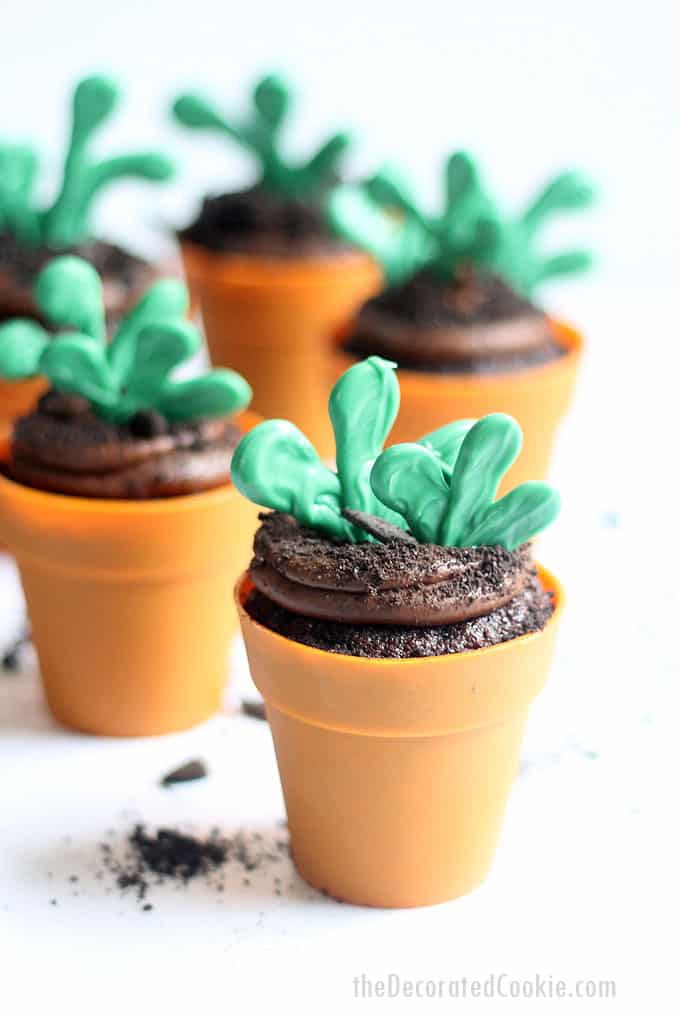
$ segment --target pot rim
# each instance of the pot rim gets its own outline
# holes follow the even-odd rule
[[[347,271],[376,274],[382,280],[382,272],[376,262],[365,252],[359,249],[342,249],[327,254],[294,256],[212,251],[193,242],[181,241],[180,248],[187,267],[187,275],[190,280],[198,274],[219,286],[223,283],[260,290],[270,288],[272,284],[292,286],[297,284],[304,285],[309,282],[309,274],[321,279],[326,278],[334,279],[340,273]]]
[[[321,649],[298,642],[279,634],[255,620],[247,612],[244,606],[244,598],[255,587],[250,578],[249,570],[242,572],[235,585],[234,595],[240,620],[246,618],[250,626],[267,634],[273,642],[282,648],[286,645],[294,645],[297,653],[312,659],[331,655],[334,660],[365,664],[367,668],[373,663],[379,663],[382,667],[393,670],[410,667],[418,663],[449,660],[462,661],[469,661],[493,654],[498,654],[509,647],[529,644],[557,628],[563,614],[566,598],[564,589],[554,574],[537,562],[538,575],[544,588],[553,592],[553,614],[541,631],[534,631],[524,635],[483,648],[442,655],[405,658],[374,658],[359,656],[353,656]]]

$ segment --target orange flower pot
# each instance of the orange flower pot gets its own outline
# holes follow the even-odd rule
[[[107,736],[145,736],[189,728],[214,713],[219,707],[226,676],[228,647],[237,625],[231,594],[235,577],[248,561],[258,510],[229,485],[201,494],[159,500],[117,501],[75,498],[31,489],[0,476],[0,537],[17,559],[48,704],[55,717],[69,728]],[[256,423],[255,415],[241,417],[246,429]]]
[[[264,417],[290,419],[306,434],[323,457],[334,454],[333,434],[328,417],[328,367],[333,335],[364,301],[379,291],[382,280],[381,270],[365,253],[349,252],[322,258],[284,258],[214,254],[193,244],[182,243],[182,253],[189,289],[200,305],[208,348],[214,365],[231,367],[245,376],[253,387],[253,405]]]
[[[551,456],[557,429],[570,404],[582,353],[583,341],[579,333],[563,323],[551,322],[560,343],[568,350],[566,355],[547,364],[509,373],[492,375],[435,373],[398,369],[401,394],[400,410],[387,445],[412,441],[456,419],[482,417],[493,412],[504,412],[514,417],[522,427],[524,437],[522,450],[517,460],[505,476],[499,491],[500,496],[526,480],[544,480],[548,475]],[[333,383],[356,359],[338,349],[333,370]]]
[[[556,579],[541,568],[542,584],[555,594],[556,611],[543,631],[478,651],[418,659],[366,659],[325,652],[289,640],[255,622],[242,606],[252,584],[245,574],[237,586],[236,598],[253,679],[265,700],[285,798],[295,864],[307,882],[341,900],[375,907],[411,907],[442,902],[470,892],[485,879],[494,855],[510,789],[516,774],[529,704],[543,686],[550,666],[564,595]]]

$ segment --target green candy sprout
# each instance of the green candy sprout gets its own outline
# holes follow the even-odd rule
[[[189,301],[185,285],[169,278],[155,283],[121,322],[107,347],[106,341],[102,284],[97,272],[85,261],[74,256],[62,256],[51,261],[38,275],[35,287],[36,304],[45,320],[60,330],[53,338],[35,320],[14,319],[0,326],[0,378],[19,380],[43,374],[55,389],[76,393],[88,399],[99,417],[116,422],[126,422],[139,410],[155,410],[173,422],[228,416],[246,407],[253,395],[247,382],[233,370],[219,369],[185,381],[172,381],[171,373],[200,349],[201,339],[198,330],[185,319]]]
[[[592,264],[590,252],[577,250],[545,255],[537,244],[540,229],[556,213],[585,209],[594,201],[594,188],[581,173],[565,172],[554,177],[539,193],[519,217],[505,218],[487,191],[483,189],[476,164],[468,154],[459,151],[447,158],[444,175],[445,196],[443,213],[434,216],[427,214],[420,206],[411,187],[397,167],[389,165],[361,185],[343,185],[336,188],[329,199],[328,214],[330,225],[340,236],[365,249],[383,265],[388,284],[397,286],[425,268],[444,279],[449,279],[460,265],[471,264],[497,273],[528,297],[537,285],[552,277],[582,271]]]
[[[291,106],[292,94],[289,84],[280,76],[272,74],[261,79],[254,88],[252,99],[253,107],[249,117],[240,121],[227,119],[221,115],[209,100],[199,95],[190,93],[179,96],[173,104],[173,113],[179,123],[191,129],[216,131],[234,140],[254,156],[260,167],[259,185],[265,190],[282,196],[287,199],[318,200],[337,180],[341,161],[350,143],[349,135],[339,132],[325,142],[310,159],[297,165],[287,161],[281,150],[280,135]]]
[[[448,546],[471,547],[485,545],[500,545],[512,551],[547,527],[559,513],[560,497],[548,483],[534,481],[523,483],[496,501],[496,494],[502,478],[519,455],[523,435],[516,420],[504,414],[490,414],[476,421],[463,421],[447,426],[418,443],[399,444],[385,450],[375,461],[370,478],[373,491],[380,501],[403,516],[411,532],[419,541]]]
[[[90,232],[90,218],[95,199],[106,185],[125,177],[134,177],[154,181],[165,181],[174,174],[174,166],[164,155],[152,152],[123,155],[99,161],[93,159],[90,152],[91,139],[103,122],[109,118],[117,106],[120,92],[116,83],[108,77],[92,76],[79,81],[73,96],[71,133],[64,165],[61,187],[53,204],[47,209],[38,208],[33,192],[38,168],[38,158],[34,148],[22,145],[0,144],[0,231],[10,232],[25,246],[45,245],[55,251],[66,250],[86,240]]]
[[[314,528],[335,539],[350,542],[373,541],[373,537],[343,517],[343,509],[358,510],[405,529],[421,542],[452,546],[502,545],[511,551],[545,528],[558,515],[560,503],[557,493],[544,482],[526,482],[495,502],[496,491],[502,478],[519,453],[522,441],[521,431],[513,418],[500,414],[454,422],[423,437],[418,442],[382,449],[399,409],[399,390],[394,363],[374,356],[351,367],[338,381],[330,394],[329,411],[336,437],[336,473],[323,463],[307,438],[290,422],[275,419],[259,424],[242,439],[233,456],[231,472],[234,484],[250,501],[293,516],[303,525]]]

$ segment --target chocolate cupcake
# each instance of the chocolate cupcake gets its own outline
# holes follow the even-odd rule
[[[119,246],[93,236],[91,221],[93,204],[104,188],[123,178],[134,177],[151,181],[166,181],[174,172],[173,164],[158,152],[139,153],[98,160],[91,153],[91,140],[102,124],[111,116],[119,102],[119,87],[113,79],[94,75],[79,81],[73,95],[72,122],[59,193],[47,209],[39,209],[34,194],[34,185],[38,167],[38,156],[30,146],[8,144],[0,146],[0,322],[16,316],[40,316],[32,297],[33,279],[56,254],[68,252],[83,258],[92,264],[102,279],[106,314],[110,324],[119,320],[139,298],[157,273],[147,261]]]
[[[174,102],[173,113],[179,123],[192,130],[215,132],[241,146],[258,164],[255,183],[244,190],[205,198],[197,219],[178,234],[189,287],[200,306],[212,363],[231,365],[251,380],[255,405],[265,416],[291,418],[299,422],[324,454],[333,448],[324,408],[328,351],[335,330],[364,300],[378,291],[382,274],[373,260],[330,230],[324,213],[329,191],[339,180],[342,160],[351,141],[346,133],[334,133],[312,156],[296,163],[285,154],[280,140],[291,108],[291,87],[278,75],[267,75],[256,84],[252,96],[252,110],[243,118],[226,118],[206,98],[193,94],[182,95]]]
[[[399,394],[394,363],[372,356],[348,370],[332,390],[329,407],[336,438],[337,473],[324,465],[303,435],[286,421],[263,422],[241,440],[232,464],[233,481],[246,497],[275,511],[262,515],[250,568],[237,587],[237,600],[253,678],[264,697],[274,738],[288,812],[295,864],[311,883],[351,902],[382,906],[406,906],[436,902],[465,892],[484,878],[497,835],[529,703],[545,679],[561,600],[558,582],[533,562],[529,541],[559,513],[559,496],[544,482],[527,482],[496,500],[500,481],[521,450],[521,431],[515,421],[503,413],[451,423],[413,443],[382,447],[398,412]]]
[[[38,275],[34,296],[43,320],[59,331],[53,337],[35,320],[13,320],[0,327],[0,376],[16,380],[42,375],[51,386],[32,412],[16,421],[6,464],[0,476],[0,537],[17,559],[48,702],[55,716],[68,727],[109,735],[146,735],[189,727],[217,709],[224,684],[227,649],[236,621],[227,595],[245,559],[256,516],[229,481],[233,449],[252,423],[245,410],[250,397],[250,386],[237,374],[224,368],[195,378],[176,380],[173,372],[198,350],[201,336],[186,318],[188,295],[183,283],[158,280],[123,320],[107,343],[101,281],[93,268],[74,256],[61,256]]]
[[[413,439],[419,427],[435,429],[454,412],[461,417],[477,417],[503,410],[520,420],[526,439],[525,451],[508,483],[545,476],[553,433],[568,403],[581,342],[571,329],[552,320],[536,302],[536,288],[546,280],[585,269],[591,262],[589,253],[578,250],[545,255],[538,244],[540,230],[553,214],[586,207],[593,199],[593,189],[582,175],[568,172],[555,177],[517,218],[503,217],[494,199],[482,187],[476,165],[468,155],[456,152],[447,162],[445,176],[446,203],[442,214],[434,217],[423,211],[397,169],[388,167],[360,187],[342,186],[333,193],[329,205],[329,220],[340,235],[366,248],[384,267],[387,289],[365,303],[340,333],[337,373],[353,359],[375,354],[399,361],[403,412],[391,439],[396,442]]]

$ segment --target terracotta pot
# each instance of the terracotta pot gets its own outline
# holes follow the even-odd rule
[[[328,418],[328,367],[333,335],[364,301],[379,291],[382,277],[378,266],[364,253],[350,252],[323,258],[278,258],[216,254],[192,244],[182,243],[182,254],[190,292],[199,301],[207,343],[213,365],[231,367],[246,377],[253,388],[253,406],[266,418],[289,418],[306,434],[323,457],[334,455],[333,433]]]
[[[514,417],[521,425],[525,437],[519,458],[506,475],[499,491],[501,495],[526,480],[544,480],[548,475],[551,456],[557,429],[570,404],[582,353],[583,341],[579,333],[563,323],[553,322],[552,326],[568,354],[547,364],[512,373],[488,375],[420,372],[398,369],[401,397],[399,413],[387,445],[412,441],[456,419],[478,418],[490,413],[504,412]],[[332,383],[357,360],[337,347]]]
[[[225,682],[228,648],[237,624],[231,593],[235,578],[248,562],[258,510],[229,485],[201,494],[166,499],[138,501],[84,499],[58,495],[22,486],[0,476],[0,537],[17,559],[48,704],[57,720],[74,729],[109,736],[144,736],[186,729],[218,710]],[[250,428],[259,419],[247,414],[242,417],[243,427]]]
[[[409,907],[442,902],[467,893],[483,882],[492,862],[510,789],[516,775],[525,723],[531,701],[546,682],[564,597],[556,578],[541,569],[542,584],[555,593],[556,611],[543,631],[478,651],[418,659],[366,659],[321,651],[286,639],[255,622],[242,607],[252,584],[245,574],[235,589],[253,679],[264,698],[275,745],[296,867],[309,883],[340,900],[377,907]]]
[[[39,377],[22,381],[12,381],[0,379],[0,442],[8,441],[10,436],[15,419],[30,412],[34,407],[41,394],[45,391],[47,384],[45,379]]]

